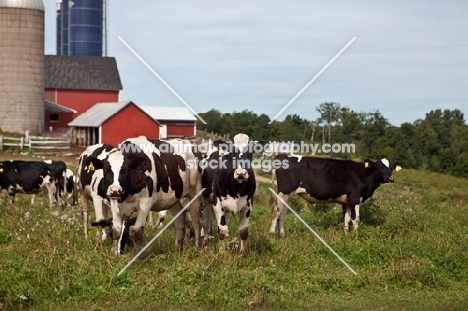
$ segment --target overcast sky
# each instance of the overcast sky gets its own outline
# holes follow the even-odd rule
[[[137,1],[109,0],[108,33],[108,55],[116,58],[123,86],[120,96],[120,100],[132,100],[138,105],[183,106],[182,102],[119,40],[119,36],[125,41],[197,112],[205,112],[213,108],[223,112],[249,110],[258,114],[265,113],[272,118],[356,36],[356,40],[277,118],[281,121],[288,114],[297,114],[312,121],[318,117],[315,107],[326,101],[333,101],[359,112],[370,112],[378,110],[394,125],[421,119],[432,109],[460,109],[468,120],[468,1],[334,1],[165,1],[143,0]],[[44,0],[46,8],[46,54],[56,54],[55,0]]]

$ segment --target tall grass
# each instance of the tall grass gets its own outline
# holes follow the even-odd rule
[[[341,206],[335,205],[308,205],[303,200],[291,199],[290,204],[358,274],[353,276],[291,213],[286,216],[286,239],[271,238],[268,234],[270,215],[268,184],[260,183],[256,196],[249,228],[250,255],[245,259],[238,253],[237,216],[231,217],[228,253],[218,255],[216,240],[208,242],[200,253],[195,253],[191,247],[180,253],[174,251],[174,229],[170,228],[135,262],[120,276],[115,276],[130,261],[130,255],[110,256],[110,242],[97,246],[94,241],[94,228],[90,228],[90,239],[84,241],[79,207],[69,207],[62,211],[42,204],[40,199],[33,207],[29,203],[29,198],[18,196],[14,206],[5,197],[0,205],[0,310],[46,310],[53,309],[74,310],[78,309],[97,310],[161,310],[253,309],[368,310],[446,310],[467,309],[468,271],[468,180],[409,169],[395,173],[396,183],[381,186],[374,195],[361,209],[362,222],[358,232],[344,235]],[[147,242],[157,233],[147,227],[145,234]]]

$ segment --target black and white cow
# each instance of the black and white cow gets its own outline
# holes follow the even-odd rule
[[[102,169],[94,167],[92,163],[87,162],[88,158],[103,160],[111,153],[118,152],[118,151],[114,146],[106,144],[99,144],[90,146],[81,154],[75,182],[74,197],[74,202],[78,193],[80,194],[80,199],[82,211],[84,235],[86,239],[88,236],[88,230],[87,226],[88,222],[88,201],[92,200],[95,213],[95,221],[99,222],[105,219],[110,206],[109,200],[107,200],[107,190],[105,187],[103,180],[103,173]],[[100,243],[106,239],[106,233],[102,226],[98,227],[96,235],[96,242]]]
[[[344,226],[345,232],[349,232],[349,223],[352,222],[354,229],[358,229],[359,217],[359,206],[373,195],[374,191],[383,183],[393,183],[392,169],[401,170],[401,165],[392,165],[387,159],[383,158],[376,162],[366,160],[362,163],[349,160],[341,160],[279,154],[274,158],[287,164],[275,170],[278,188],[277,193],[280,198],[287,202],[290,197],[296,194],[310,203],[337,203],[342,205],[344,216]],[[284,224],[284,219],[287,209],[278,197],[273,196],[272,216],[270,234],[275,235],[277,223],[280,237],[285,237]]]
[[[253,151],[261,153],[266,142],[251,142],[246,134],[236,134],[232,141],[217,141],[213,143],[217,149],[213,153],[208,154],[203,164],[204,168],[202,178],[202,187],[205,188],[203,194],[205,203],[204,210],[204,233],[209,235],[211,228],[210,210],[212,205],[218,227],[218,235],[220,251],[225,248],[224,240],[229,235],[228,230],[229,217],[233,214],[240,213],[240,218],[238,230],[241,239],[240,252],[246,255],[248,251],[247,245],[248,233],[248,225],[253,206],[253,197],[256,190],[256,181],[252,164]]]
[[[64,192],[63,197],[67,199],[68,199],[71,197],[75,197],[73,194],[74,187],[75,181],[75,177],[73,171],[67,168],[64,174]],[[74,201],[73,200],[72,205],[75,205],[76,202]]]
[[[87,164],[103,170],[106,193],[110,200],[113,223],[113,241],[112,254],[120,254],[120,246],[118,242],[122,231],[122,220],[130,217],[133,212],[137,212],[137,217],[133,229],[134,255],[139,251],[147,218],[150,211],[170,210],[175,216],[183,207],[180,201],[184,197],[189,200],[194,199],[190,209],[195,233],[195,246],[198,250],[200,233],[199,222],[199,207],[200,199],[196,196],[201,189],[200,175],[195,153],[190,142],[181,140],[161,141],[150,141],[143,136],[139,137],[128,139],[121,144],[118,152],[110,153],[106,159],[87,158]],[[185,233],[185,212],[175,220],[176,234],[176,249],[182,249]]]
[[[18,193],[32,194],[33,196],[31,204],[34,204],[34,195],[46,189],[48,193],[50,205],[56,203],[60,205],[61,199],[59,196],[59,183],[63,182],[63,175],[67,165],[61,161],[53,161],[49,160],[43,161],[31,161],[11,160],[0,162],[1,187],[7,190],[8,194],[13,197]]]

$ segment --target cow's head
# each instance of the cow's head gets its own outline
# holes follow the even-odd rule
[[[393,183],[394,179],[392,175],[392,170],[399,171],[401,168],[401,164],[397,163],[393,164],[386,158],[382,158],[376,162],[374,162],[368,159],[364,160],[364,165],[366,169],[366,172],[373,172],[377,174],[379,183]]]
[[[123,229],[121,233],[120,242],[120,253],[123,254],[126,245],[127,245],[130,233],[130,226],[134,225],[136,221],[136,217],[132,217],[128,219],[123,221]],[[108,218],[110,219],[103,219],[98,222],[92,222],[91,225],[97,227],[99,226],[103,228],[108,227],[110,228],[110,232],[112,232],[112,218]]]
[[[107,196],[111,199],[121,199],[123,200],[129,195],[135,194],[145,187],[146,183],[146,176],[144,170],[147,159],[143,156],[136,156],[134,157],[124,156],[120,151],[110,152],[106,158],[102,160],[95,157],[88,157],[86,160],[86,166],[88,170],[99,169],[103,169],[103,178]]]
[[[214,146],[218,149],[219,155],[227,159],[228,169],[232,169],[232,175],[235,181],[242,183],[248,180],[249,176],[254,174],[252,167],[252,157],[254,152],[262,153],[265,145],[268,142],[256,142],[250,141],[248,136],[245,134],[236,134],[232,141],[215,141]]]

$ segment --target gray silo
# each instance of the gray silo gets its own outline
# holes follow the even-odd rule
[[[44,54],[44,5],[42,0],[0,0],[0,122],[0,128],[5,131],[23,133],[27,131],[42,131],[44,124],[44,65],[45,61]]]

